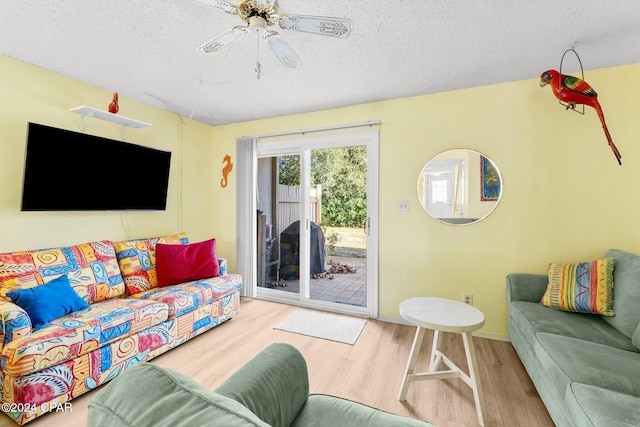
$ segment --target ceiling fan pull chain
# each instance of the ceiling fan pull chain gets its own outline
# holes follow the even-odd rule
[[[255,67],[256,76],[257,80],[259,80],[261,76],[260,74],[261,72],[261,66],[259,58],[259,43],[260,37],[258,34],[256,38],[257,40],[257,52],[256,59],[257,57],[256,64],[256,69]]]

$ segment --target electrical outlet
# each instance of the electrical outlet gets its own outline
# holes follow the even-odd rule
[[[397,210],[400,212],[409,212],[410,210],[410,204],[408,200],[398,200],[397,205]]]
[[[472,294],[468,294],[464,293],[463,296],[463,302],[466,304],[473,305],[473,296]]]

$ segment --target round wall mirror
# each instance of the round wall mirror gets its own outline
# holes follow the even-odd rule
[[[454,149],[440,153],[428,162],[421,171],[418,180],[417,189],[420,202],[423,207],[432,217],[446,224],[461,225],[471,224],[486,218],[496,207],[502,195],[502,180],[498,169],[494,162],[479,152],[469,149]]]

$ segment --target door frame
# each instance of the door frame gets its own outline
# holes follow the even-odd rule
[[[378,318],[378,180],[379,158],[379,131],[365,131],[310,137],[289,138],[275,141],[259,141],[257,137],[238,138],[236,146],[239,178],[237,189],[237,219],[238,239],[237,246],[238,272],[243,275],[244,283],[243,295],[296,305],[341,313],[373,318]],[[358,145],[367,145],[367,212],[369,220],[367,242],[367,300],[366,307],[360,307],[301,298],[300,294],[292,294],[272,289],[257,287],[256,250],[256,223],[255,219],[256,205],[255,200],[257,184],[257,158],[291,154],[299,154],[302,163],[310,164],[310,150],[328,148],[334,148]],[[305,263],[309,237],[306,227],[301,227],[301,237],[306,240],[302,247]],[[301,203],[301,218],[308,218],[308,203]],[[301,182],[303,197],[308,196],[308,188]],[[309,266],[303,266],[307,271]]]
[[[432,215],[438,218],[453,218],[454,204],[454,177],[453,173],[445,172],[444,173],[434,174],[425,174],[425,191],[424,198],[426,202],[426,210]],[[446,181],[447,188],[446,195],[446,202],[437,202],[435,204],[429,196],[433,194],[434,190],[433,185],[434,181]],[[446,209],[441,205],[447,204]]]

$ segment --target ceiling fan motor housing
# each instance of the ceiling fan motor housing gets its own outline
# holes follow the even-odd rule
[[[271,4],[264,4],[255,0],[241,0],[238,5],[238,14],[242,20],[251,25],[252,18],[257,17],[265,21],[265,25],[273,25],[278,20],[278,11],[275,3]]]
[[[258,15],[254,15],[254,16],[249,17],[249,24],[248,28],[250,32],[260,34],[264,33],[267,23],[267,22],[263,17]]]

